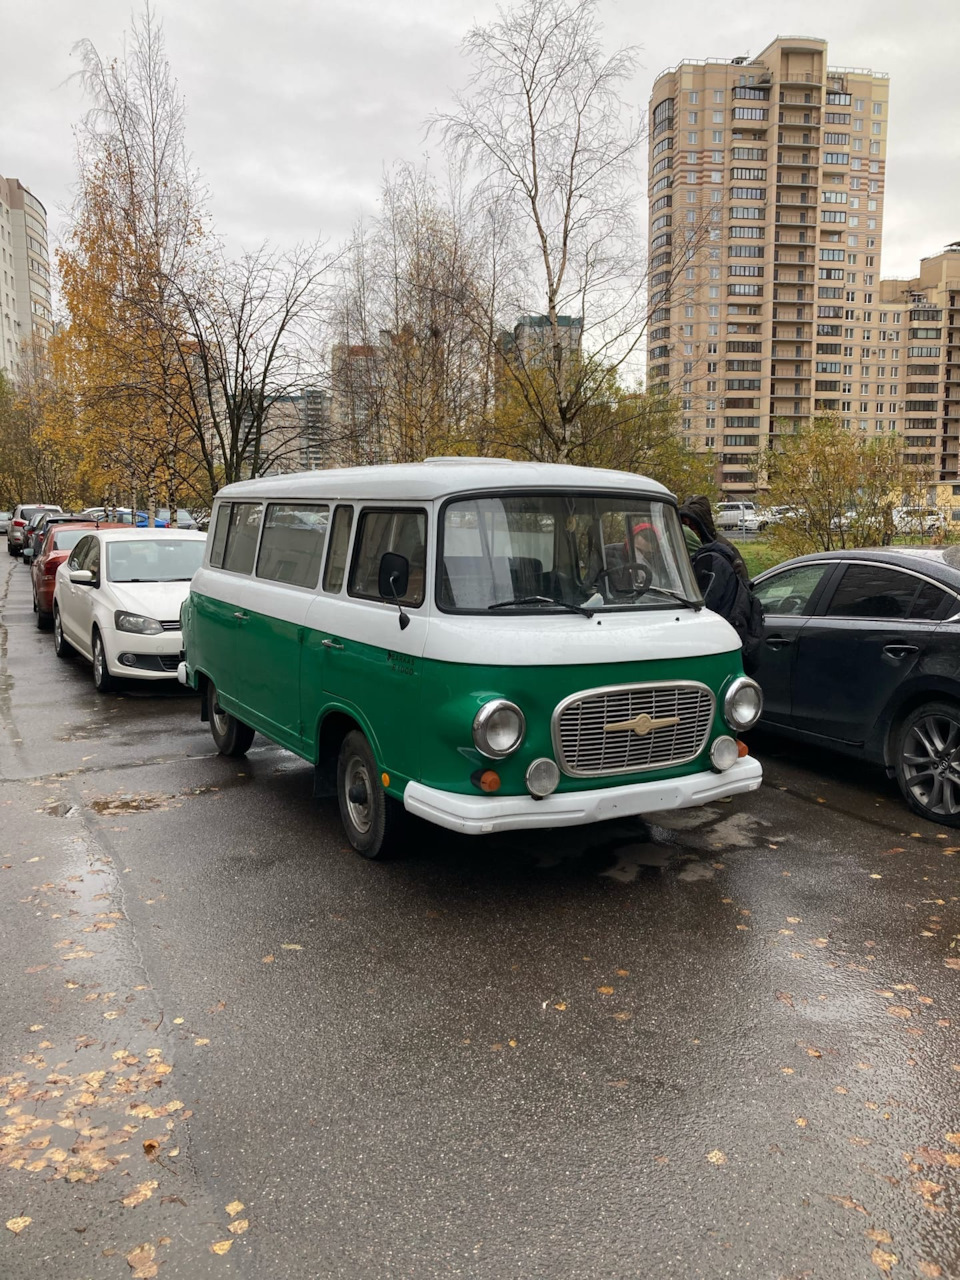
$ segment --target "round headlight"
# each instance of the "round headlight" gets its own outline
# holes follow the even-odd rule
[[[751,728],[760,718],[763,701],[762,693],[759,684],[744,675],[733,681],[726,693],[724,700],[724,715],[727,722],[734,729],[742,731]]]
[[[488,758],[499,759],[510,754],[520,746],[525,732],[525,719],[519,708],[506,700],[496,699],[482,705],[473,722],[473,739],[478,750]]]
[[[717,737],[711,747],[710,756],[713,767],[719,771],[726,771],[736,763],[739,757],[739,747],[735,739],[727,736]]]
[[[526,772],[525,779],[528,791],[535,798],[544,798],[552,793],[557,787],[560,777],[559,768],[552,759],[540,758],[531,763]]]

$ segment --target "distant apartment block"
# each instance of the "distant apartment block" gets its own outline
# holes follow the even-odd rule
[[[0,369],[14,380],[20,371],[22,342],[35,336],[45,341],[53,332],[53,323],[46,210],[37,198],[17,179],[0,177],[0,272],[2,276],[2,292],[0,296]]]
[[[938,254],[921,260],[918,276],[907,279],[884,279],[880,281],[880,307],[875,342],[879,345],[870,358],[878,358],[879,350],[887,349],[889,363],[883,371],[890,380],[887,393],[899,398],[906,460],[924,468],[935,482],[954,482],[960,479],[960,241]]]
[[[752,492],[757,484],[756,451],[822,412],[836,413],[853,429],[871,434],[897,429],[896,392],[889,389],[888,356],[878,335],[879,278],[888,122],[888,76],[863,69],[829,67],[826,40],[779,36],[756,57],[684,62],[657,77],[650,101],[649,181],[650,305],[648,381],[670,387],[681,399],[683,438],[693,449],[717,451],[722,487],[732,492]]]
[[[557,315],[555,330],[548,315],[537,314],[521,316],[512,331],[504,331],[500,337],[500,350],[504,358],[515,358],[527,369],[562,365],[581,351],[583,322],[580,316]]]

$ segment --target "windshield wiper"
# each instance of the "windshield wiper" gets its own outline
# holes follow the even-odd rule
[[[544,604],[562,608],[568,611],[578,613],[588,618],[593,618],[594,611],[581,606],[541,595],[531,595],[496,602],[488,606],[488,611],[506,607],[539,604]]]
[[[672,590],[658,586],[651,585],[644,590],[641,594],[646,594],[647,591],[656,591],[698,611],[704,607],[702,602],[693,601]]]

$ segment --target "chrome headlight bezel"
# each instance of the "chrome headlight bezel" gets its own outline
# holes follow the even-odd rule
[[[489,759],[503,759],[515,752],[523,742],[526,727],[525,718],[519,707],[506,699],[498,698],[484,703],[474,717],[472,732],[474,744],[478,751]],[[497,715],[514,715],[517,723],[516,734],[509,746],[499,747],[492,744],[488,738],[492,727],[491,723]]]
[[[745,731],[753,727],[761,717],[763,705],[763,694],[760,685],[749,677],[741,676],[732,681],[724,695],[723,708],[724,717],[728,725],[737,732]],[[738,715],[735,708],[738,696],[748,690],[756,695],[756,711]]]

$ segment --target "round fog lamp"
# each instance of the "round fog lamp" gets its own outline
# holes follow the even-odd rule
[[[727,722],[732,728],[741,731],[751,728],[760,718],[763,700],[760,686],[750,678],[742,676],[732,682],[724,697],[724,715]]]
[[[737,741],[730,737],[722,736],[715,740],[710,751],[710,756],[713,767],[719,771],[726,771],[736,763],[739,757],[739,749]]]
[[[543,798],[551,794],[556,788],[559,782],[560,775],[558,767],[552,759],[540,758],[531,763],[526,772],[525,779],[528,791],[535,798]]]
[[[136,666],[137,658],[135,654],[131,653],[122,653],[119,659],[122,664],[131,667]]]
[[[504,699],[495,699],[484,704],[476,714],[473,724],[473,737],[475,745],[481,753],[492,759],[500,759],[510,754],[520,746],[525,732],[525,720],[519,708]]]

